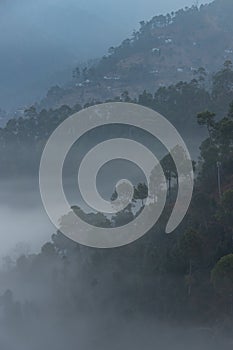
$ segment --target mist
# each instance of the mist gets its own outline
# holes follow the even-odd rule
[[[35,253],[39,251],[44,242],[50,240],[51,235],[55,230],[44,210],[40,197],[38,184],[36,180],[29,177],[25,177],[23,178],[12,178],[9,180],[0,180],[0,187],[1,196],[0,205],[0,218],[1,224],[0,247],[0,265],[4,265],[4,258],[8,256],[15,260],[23,254]]]
[[[18,0],[14,1],[6,0],[0,2],[0,41],[1,53],[0,60],[1,74],[0,97],[0,108],[13,111],[17,108],[22,108],[39,100],[44,96],[51,85],[62,84],[71,80],[72,69],[78,64],[104,55],[109,47],[117,45],[126,37],[131,35],[134,29],[138,29],[139,21],[148,20],[154,15],[167,12],[194,4],[193,0],[156,1],[148,0],[142,2],[138,0],[118,1],[91,0],[85,1],[66,0],[44,0],[40,1]]]
[[[167,35],[166,27],[160,19],[149,28],[144,24],[140,27],[139,21],[147,21],[156,15],[178,10],[183,7],[202,4],[194,0],[0,0],[0,127],[0,158],[0,350],[220,350],[231,350],[233,343],[233,284],[232,280],[233,252],[232,248],[233,220],[232,214],[233,202],[233,135],[233,65],[228,60],[212,79],[203,68],[194,72],[190,62],[183,68],[179,51],[177,62],[171,61],[177,52],[171,48],[176,39]],[[193,198],[181,222],[171,234],[166,234],[166,226],[177,202],[182,212],[184,204],[177,200],[181,184],[176,163],[168,152],[180,150],[170,149],[146,130],[123,124],[103,125],[87,132],[72,146],[59,173],[70,212],[64,214],[57,228],[51,221],[42,202],[39,185],[39,166],[43,150],[50,135],[67,117],[98,102],[95,92],[106,86],[109,91],[117,86],[113,102],[125,102],[157,110],[167,118],[181,135],[191,155],[189,176],[194,174]],[[160,160],[165,180],[160,186],[165,194],[164,206],[159,218],[148,231],[130,244],[108,249],[82,245],[62,233],[62,228],[69,224],[69,215],[74,213],[91,226],[94,234],[100,226],[111,234],[117,234],[117,229],[138,218],[147,205],[151,213],[159,199],[157,182],[152,183],[155,195],[151,196],[144,171],[134,163],[121,159],[109,161],[99,168],[95,178],[97,190],[104,200],[113,201],[117,198],[116,183],[125,178],[133,184],[133,194],[127,206],[118,212],[99,213],[85,202],[78,187],[78,174],[80,163],[88,152],[101,142],[119,138],[132,139],[149,150]],[[106,54],[109,47],[116,46],[141,27],[139,48],[129,56],[133,75],[140,71],[139,85],[148,76],[156,81],[158,72],[156,65],[165,62],[165,56],[169,57],[168,80],[174,71],[181,79],[168,85],[158,84],[158,90],[139,92],[135,98],[126,91],[118,91],[123,77],[112,75],[111,66],[108,73],[100,72],[101,81],[93,81],[80,70],[78,77],[72,77],[72,72],[77,66],[81,68]],[[182,13],[175,28],[177,42],[182,39],[183,30],[198,27],[197,33],[202,36],[202,27],[209,33],[208,21],[211,16],[198,17],[199,11],[194,7],[187,15]],[[63,92],[71,93],[70,106],[45,105],[47,110],[40,108],[40,101],[51,87],[58,84]],[[51,162],[45,165],[52,168],[62,153],[62,138],[67,141],[61,131]],[[126,39],[118,59],[116,49],[116,64],[126,64],[128,45]],[[91,177],[84,173],[87,197],[99,201],[88,181]],[[94,90],[86,105],[75,95],[82,90],[88,96],[88,89]],[[186,47],[194,52],[200,43],[190,35]],[[230,43],[228,48],[220,47],[224,58],[232,57],[233,51]],[[6,118],[15,117],[5,124],[2,108],[9,112]],[[172,133],[168,130],[166,143],[173,145]],[[140,56],[145,57],[146,75],[140,64]],[[54,212],[64,204],[51,201]],[[147,66],[147,58],[156,67],[152,72]],[[186,68],[191,79],[181,81]],[[155,26],[157,31],[153,43],[149,42]],[[172,23],[172,17],[165,16],[165,23]],[[48,172],[52,183],[57,174]],[[133,78],[125,86],[134,88]],[[140,160],[146,155],[137,151],[137,156]],[[75,230],[85,231],[74,222]],[[138,220],[130,230],[137,231]],[[142,128],[148,121],[142,116]],[[35,107],[23,111],[35,102]],[[76,129],[69,128],[72,137]],[[187,158],[181,158],[185,165]]]

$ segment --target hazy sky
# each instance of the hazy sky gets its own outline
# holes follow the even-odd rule
[[[69,65],[71,71],[77,60],[95,57],[103,55],[108,47],[118,44],[137,28],[139,20],[148,20],[155,15],[178,9],[186,5],[191,6],[195,0],[0,0],[0,46],[1,50],[0,61],[0,107],[9,109],[33,102],[46,94],[47,88],[52,85],[49,76]],[[2,251],[12,249],[14,244],[24,240],[42,243],[43,234],[50,235],[52,230],[48,223],[43,219],[43,226],[41,218],[44,214],[38,209],[33,209],[29,212],[6,206],[2,191],[0,206],[0,217],[4,233],[0,237],[0,256]],[[37,223],[33,231],[30,230],[32,221]],[[9,198],[9,188],[1,184],[7,193]],[[46,231],[44,225],[49,228]],[[20,225],[21,231],[17,230]],[[15,191],[13,197],[15,201]]]
[[[157,14],[170,12],[185,6],[191,6],[196,0],[0,0],[0,46],[1,50],[0,61],[0,108],[9,109],[28,104],[42,98],[49,86],[65,81],[58,78],[58,71],[67,71],[67,76],[80,61],[103,56],[109,47],[118,45],[124,39],[131,35],[134,29],[138,29],[140,20],[148,20]]]
[[[72,0],[80,5],[80,7],[90,10],[91,9],[100,15],[108,13],[112,15],[115,13],[118,17],[122,19],[127,20],[131,27],[136,25],[139,21],[143,19],[147,20],[157,14],[170,12],[186,6],[191,6],[197,3],[197,0],[116,0]],[[211,0],[199,0],[199,3],[207,3],[211,2]]]

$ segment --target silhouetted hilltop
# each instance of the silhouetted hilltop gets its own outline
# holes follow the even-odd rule
[[[88,67],[76,68],[73,73],[73,82],[64,89],[51,89],[42,103],[42,107],[59,106],[63,104],[75,104],[77,100],[82,104],[94,100],[103,100],[117,96],[127,89],[133,98],[145,89],[153,91],[162,86],[167,86],[181,81],[188,81],[196,77],[199,68],[203,67],[209,75],[220,68],[225,61],[233,59],[233,2],[229,0],[216,0],[210,4],[187,8],[165,15],[159,15],[146,22],[142,20],[139,31],[133,32],[132,37],[124,40],[119,46],[110,48],[107,55],[95,64]]]

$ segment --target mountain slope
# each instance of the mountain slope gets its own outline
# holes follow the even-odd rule
[[[0,2],[0,46],[1,50],[0,61],[0,76],[1,80],[0,91],[0,107],[8,110],[31,103],[41,98],[52,84],[63,83],[70,79],[72,67],[79,62],[94,57],[99,57],[105,51],[112,41],[117,42],[124,36],[125,31],[119,31],[116,25],[110,23],[108,18],[96,15],[95,11],[82,9],[77,1],[71,0],[42,0],[38,1],[22,0],[8,1]]]
[[[181,80],[190,80],[196,77],[196,73],[199,67],[203,67],[208,74],[216,70],[227,60],[233,59],[233,0],[216,0],[208,5],[194,6],[166,15],[155,16],[148,22],[141,21],[140,31],[135,31],[130,39],[124,40],[120,46],[110,48],[108,54],[101,59],[96,65],[85,70],[85,74],[78,74],[73,84],[56,99],[45,99],[42,105],[48,107],[52,102],[57,106],[64,103],[73,104],[78,101],[82,103],[94,99],[101,100],[119,95],[127,89],[133,97],[144,89],[155,90],[161,86],[166,86]]]

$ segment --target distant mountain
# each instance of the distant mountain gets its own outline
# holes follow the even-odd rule
[[[84,103],[92,99],[103,100],[119,95],[127,89],[133,98],[145,89],[154,91],[161,86],[167,86],[181,80],[186,81],[197,77],[198,70],[201,66],[203,74],[210,74],[221,67],[226,60],[233,60],[233,0],[216,0],[209,4],[182,9],[167,15],[154,16],[149,22],[142,21],[139,31],[135,31],[131,37],[123,41],[120,46],[110,48],[107,55],[102,58],[98,63],[82,72],[78,71],[74,81],[69,87],[64,90],[57,88],[58,95],[49,92],[47,98],[43,100],[42,106],[48,107],[51,103],[57,107],[62,104],[72,105],[78,102]]]
[[[18,106],[22,107],[41,98],[52,84],[63,83],[71,78],[72,67],[80,62],[96,57],[100,57],[112,42],[116,43],[124,37],[125,32],[121,30],[105,16],[98,15],[90,9],[82,9],[78,1],[70,0],[13,0],[0,1],[0,47],[1,51],[0,60],[0,108],[13,110]]]
[[[62,84],[70,79],[73,66],[80,62],[102,56],[109,46],[117,44],[126,36],[130,34],[133,28],[138,28],[139,21],[143,18],[147,18],[152,13],[163,13],[170,10],[174,5],[178,7],[191,4],[194,0],[167,0],[165,4],[164,0],[117,0],[32,0],[0,0],[0,108],[13,111],[17,107],[23,108],[41,98],[51,85]]]

